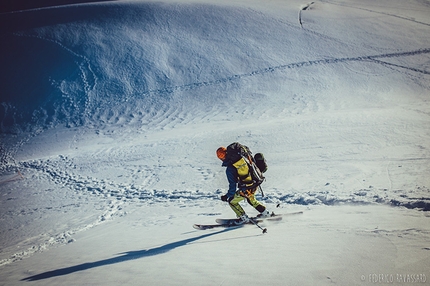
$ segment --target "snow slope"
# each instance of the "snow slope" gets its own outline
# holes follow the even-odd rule
[[[0,285],[21,285],[31,281],[36,285],[184,285],[324,285],[329,284],[350,285],[384,283],[428,283],[430,260],[429,188],[430,154],[430,76],[429,1],[295,1],[181,1],[118,1],[49,7],[0,14],[0,80],[2,84],[0,112],[0,216]],[[255,152],[263,152],[269,164],[262,200],[272,211],[283,213],[304,210],[304,215],[285,217],[280,223],[264,223],[269,232],[264,235],[254,226],[227,230],[195,231],[192,223],[213,223],[217,217],[231,217],[234,213],[219,198],[227,188],[224,171],[214,153],[217,148],[235,141],[248,145]],[[252,207],[243,205],[250,215],[256,214]]]

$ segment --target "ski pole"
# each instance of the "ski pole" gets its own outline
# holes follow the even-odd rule
[[[261,229],[263,234],[266,233],[267,233],[267,228],[263,228],[256,222],[251,218],[248,219],[256,226]],[[234,205],[229,202],[229,204],[230,206],[238,211],[239,211]]]
[[[262,195],[263,198],[265,196],[262,188],[260,184],[259,186],[260,191]]]
[[[256,226],[261,229],[263,234],[266,233],[267,233],[267,228],[263,228],[256,222],[251,218],[249,220]]]

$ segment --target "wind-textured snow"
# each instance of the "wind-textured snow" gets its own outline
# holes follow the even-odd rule
[[[238,1],[185,0],[157,2],[136,0],[64,5],[0,13],[0,103],[0,285],[105,285],[355,285],[429,283],[430,255],[429,193],[430,153],[430,1],[421,0]],[[199,231],[192,229],[192,223],[214,223],[217,217],[234,217],[230,208],[218,198],[226,192],[227,180],[214,150],[237,141],[265,154],[269,167],[261,194],[256,197],[278,214],[303,211],[303,215],[285,216],[281,222],[264,222],[268,234],[251,225],[236,229]],[[244,203],[249,216],[257,212]]]

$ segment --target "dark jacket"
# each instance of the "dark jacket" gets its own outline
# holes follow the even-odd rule
[[[233,166],[231,162],[228,162],[224,161],[222,165],[222,166],[226,167],[226,175],[228,180],[229,188],[227,193],[227,197],[229,198],[233,198],[237,190],[238,182],[238,176],[237,169]]]

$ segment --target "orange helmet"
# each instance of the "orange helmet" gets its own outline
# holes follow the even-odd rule
[[[218,148],[216,152],[217,156],[220,160],[224,161],[226,157],[227,149],[224,147],[222,146]]]

